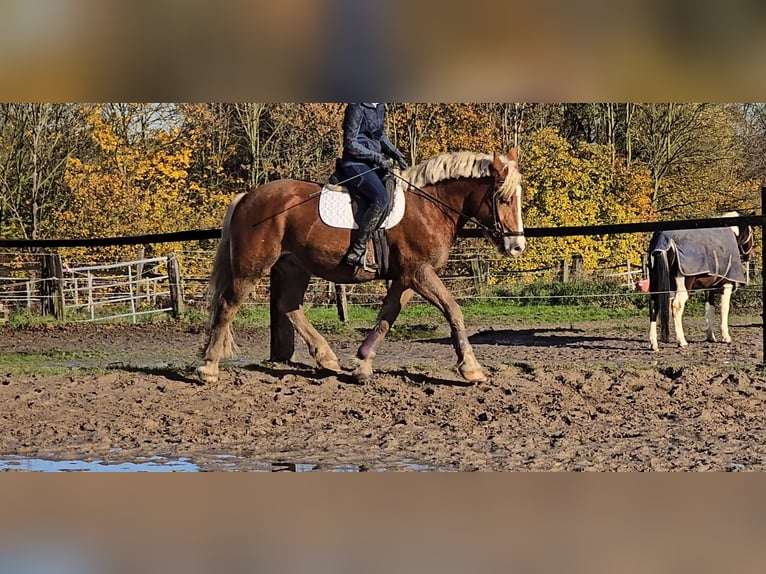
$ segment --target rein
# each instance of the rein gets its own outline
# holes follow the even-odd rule
[[[505,182],[505,179],[495,178],[494,187],[489,189],[487,193],[488,195],[492,191],[491,202],[492,214],[494,225],[493,233],[500,238],[507,237],[521,237],[525,235],[523,231],[505,231],[499,217],[498,202],[498,190],[501,189]]]
[[[748,261],[755,248],[754,239],[754,234],[752,226],[747,226],[747,237],[742,238],[738,243],[740,248],[742,257]],[[743,250],[742,247],[748,245],[749,243],[749,248]],[[740,231],[740,236],[742,235],[742,231]]]
[[[505,231],[502,224],[499,219],[497,201],[497,191],[504,183],[504,179],[495,178],[494,182],[488,189],[482,201],[483,202],[487,199],[487,195],[491,194],[491,200],[490,202],[494,227],[492,228],[484,224],[474,217],[469,216],[460,210],[456,209],[397,174],[391,171],[392,175],[408,185],[412,189],[416,190],[418,195],[440,206],[461,216],[467,220],[472,221],[483,231],[489,236],[493,238],[514,237],[521,237],[525,235],[523,231]]]

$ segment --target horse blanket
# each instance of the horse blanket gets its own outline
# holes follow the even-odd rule
[[[707,275],[730,281],[737,287],[746,283],[745,275],[735,234],[729,227],[717,228],[681,230],[655,232],[650,242],[649,253],[653,258],[657,251],[667,251],[674,248],[676,252],[680,273],[684,276]]]

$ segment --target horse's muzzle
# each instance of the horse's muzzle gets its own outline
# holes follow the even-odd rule
[[[523,233],[515,233],[513,234],[504,234],[502,238],[502,250],[505,255],[513,257],[518,257],[526,250],[526,240]]]

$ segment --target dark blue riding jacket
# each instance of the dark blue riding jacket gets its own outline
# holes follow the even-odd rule
[[[387,156],[395,159],[403,156],[387,137],[384,124],[385,104],[357,103],[349,103],[346,109],[343,122],[343,150],[342,161],[347,162],[360,162],[372,167],[381,163]]]

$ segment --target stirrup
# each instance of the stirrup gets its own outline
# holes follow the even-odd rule
[[[349,261],[347,253],[342,259],[341,263],[347,266],[352,267],[355,271],[360,268],[367,272],[377,273],[379,267],[373,263],[368,263],[366,252],[358,262],[353,261]]]
[[[376,263],[368,263],[366,252],[362,259],[360,267],[365,271],[374,273],[378,273],[377,272],[379,268]]]

